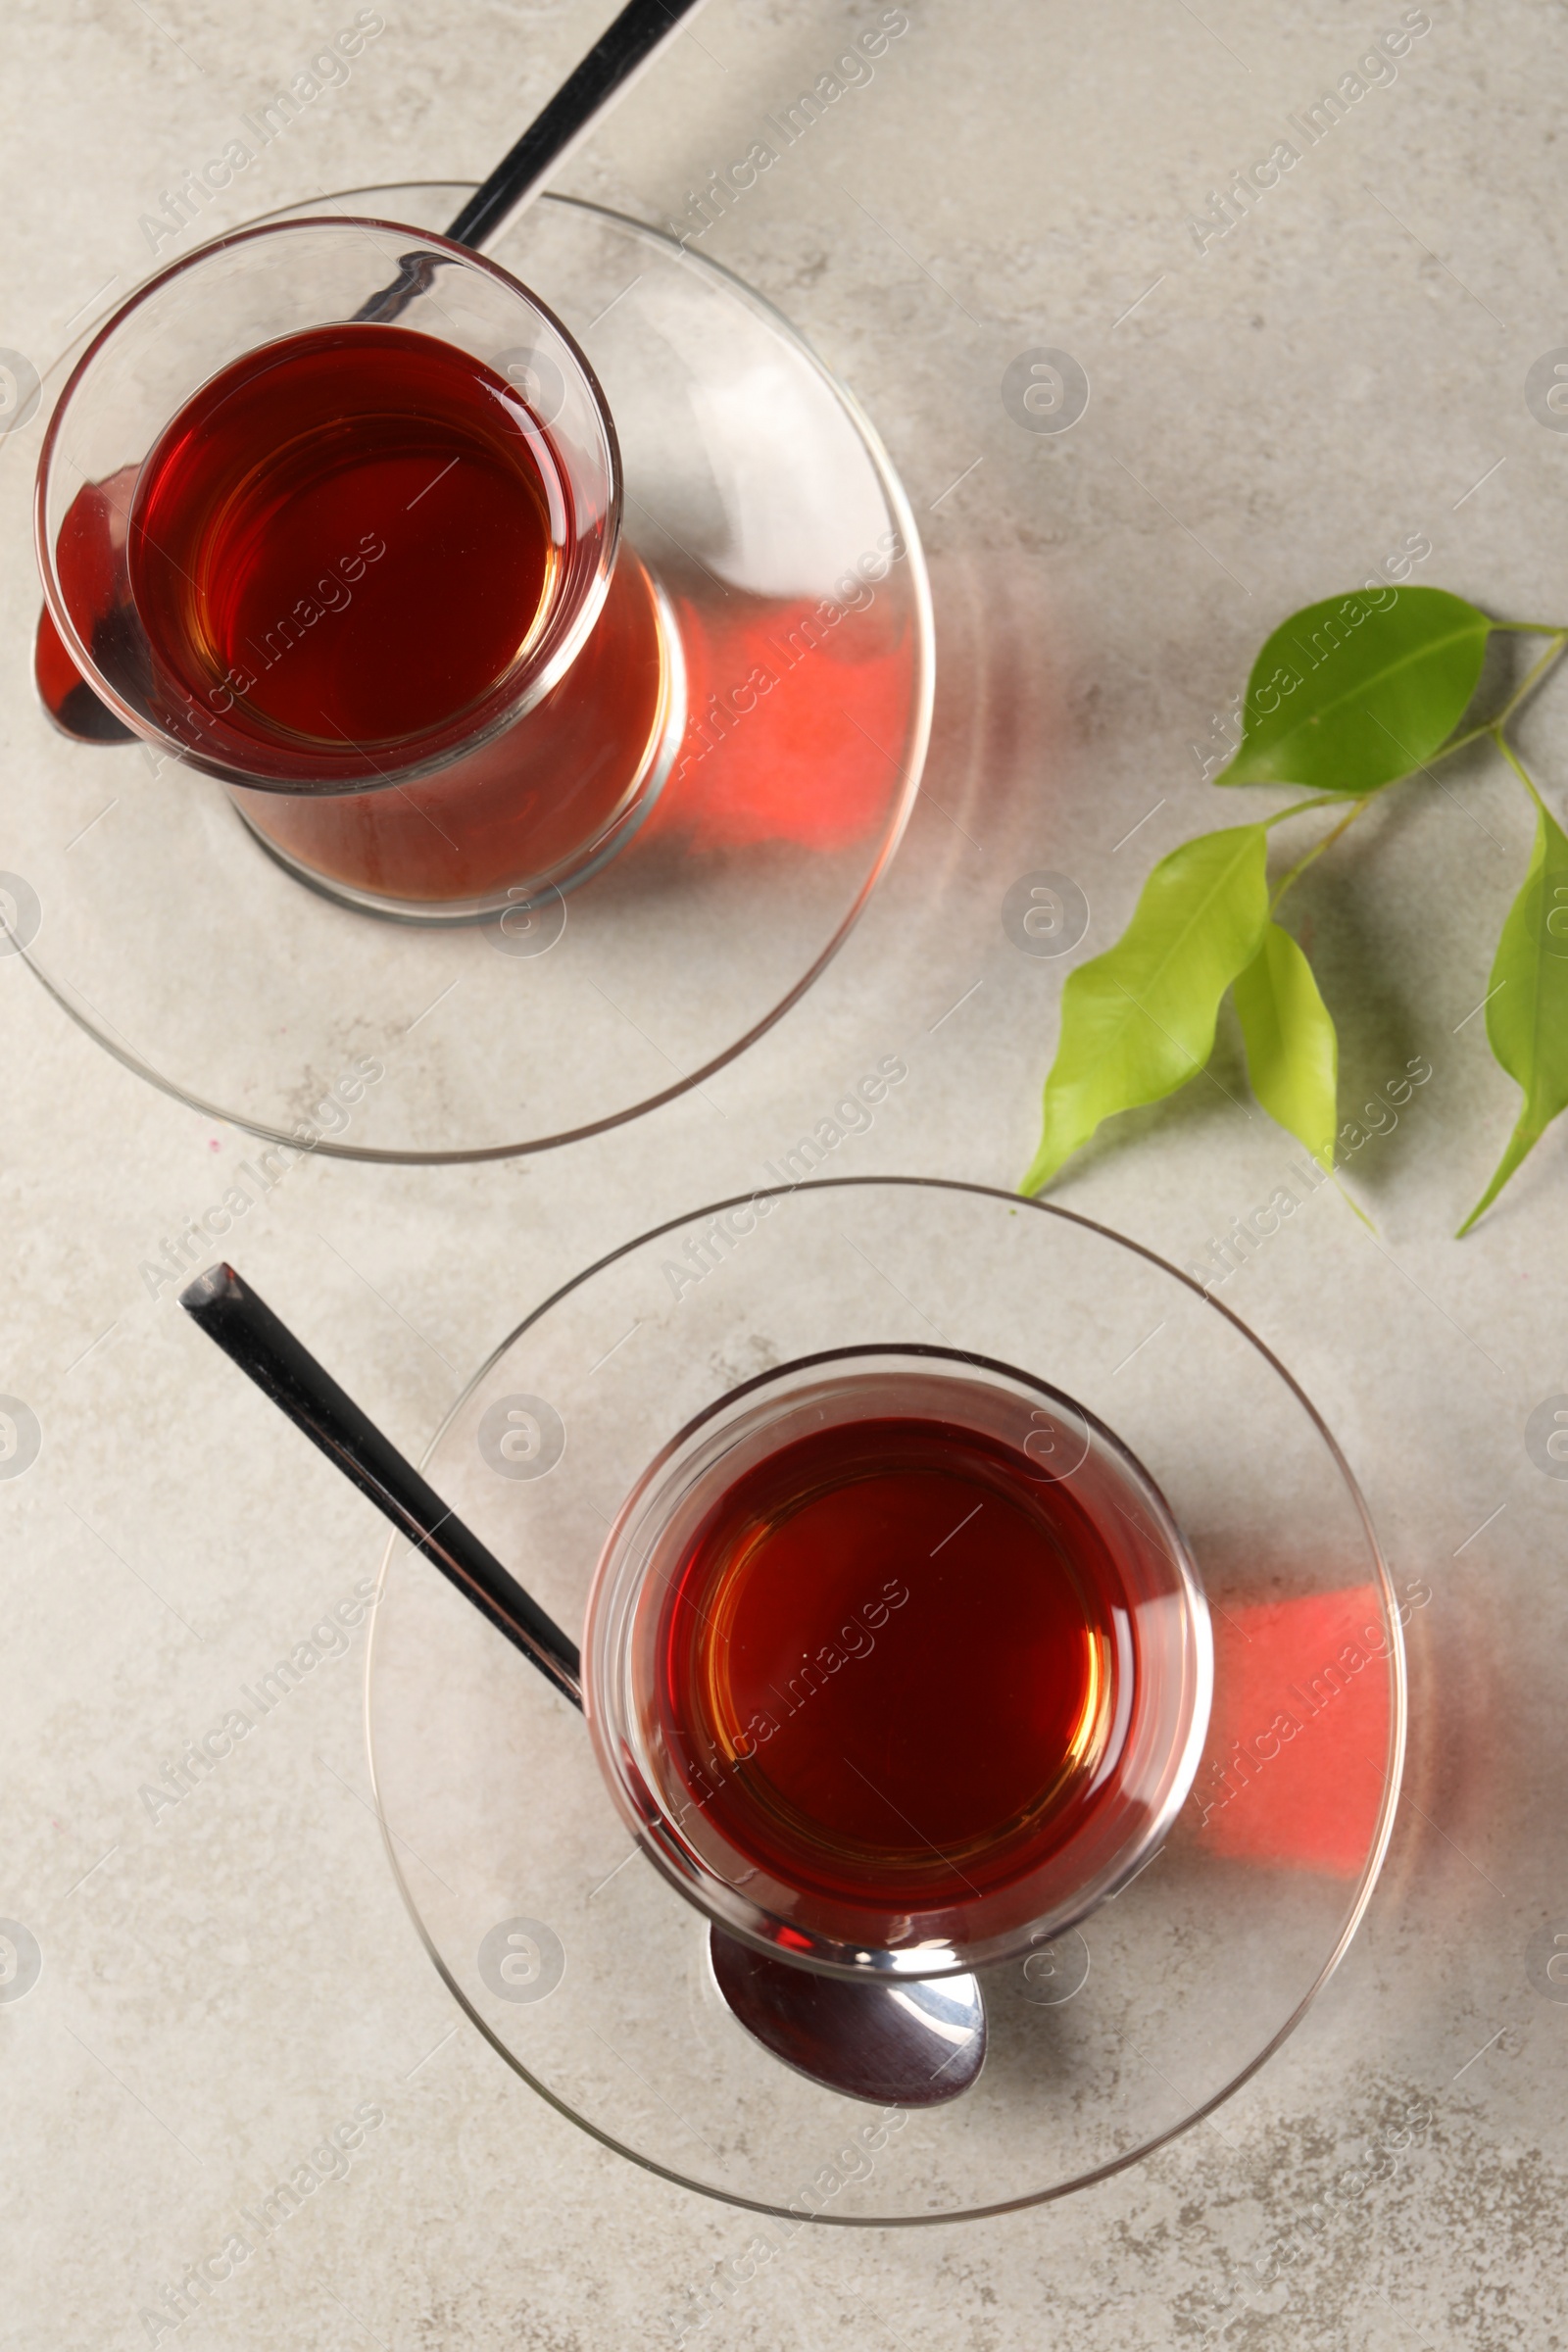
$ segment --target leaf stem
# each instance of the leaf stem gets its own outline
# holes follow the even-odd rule
[[[1432,754],[1430,760],[1409,773],[1428,772],[1430,766],[1484,739],[1498,740],[1498,733],[1560,656],[1568,640],[1568,628],[1547,629],[1535,624],[1495,623],[1496,628],[1516,628],[1530,633],[1550,635],[1553,641],[1497,713],[1453,737]]]
[[[1492,730],[1495,733],[1501,730],[1521,704],[1559,657],[1568,641],[1568,630],[1561,630],[1553,634],[1553,642],[1529,671],[1515,692],[1492,722]]]
[[[1338,824],[1331,828],[1315,846],[1290,869],[1275,890],[1271,902],[1270,912],[1274,914],[1287,892],[1304,870],[1339,839],[1364,810],[1371,796],[1357,801]]]
[[[1340,805],[1346,796],[1339,794],[1329,794],[1300,801],[1261,820],[1265,830],[1298,814],[1326,807]]]
[[[1546,814],[1541,794],[1515,751],[1504,735],[1500,722],[1491,730],[1497,748],[1522,781],[1539,810]]]
[[[1443,745],[1432,755],[1427,766],[1455,754],[1476,742],[1491,736],[1494,722],[1490,720],[1480,723]],[[1425,771],[1413,769],[1412,773]]]
[[[1368,1231],[1375,1234],[1376,1228],[1373,1222],[1335,1173],[1332,1179],[1341,1198],[1358,1218]]]
[[[1552,635],[1568,634],[1568,623],[1543,624],[1514,621],[1494,620],[1491,624],[1493,630],[1534,634]]]

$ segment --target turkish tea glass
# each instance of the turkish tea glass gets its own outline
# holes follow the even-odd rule
[[[368,219],[290,220],[226,236],[172,265],[126,301],[90,344],[61,396],[42,451],[36,496],[36,540],[48,615],[70,660],[104,705],[151,748],[220,781],[260,843],[301,878],[352,906],[416,920],[465,920],[528,907],[594,872],[636,830],[667,775],[685,719],[679,644],[662,589],[621,537],[622,476],[614,428],[594,371],[558,318],[502,268],[438,236]],[[172,420],[238,361],[319,330],[428,338],[482,365],[539,467],[547,581],[528,630],[499,671],[450,709],[429,701],[416,723],[342,730],[323,710],[319,725],[258,723],[246,701],[247,675],[215,667],[194,692],[126,553],[140,522],[137,488]],[[309,630],[330,630],[364,573],[364,561],[322,541],[279,625],[286,647]],[[270,459],[265,406],[254,420],[257,465]],[[454,540],[441,564],[461,566],[464,549]],[[257,668],[275,654],[270,635],[257,648]],[[341,420],[352,464],[354,415]]]
[[[1046,1384],[1001,1363],[948,1348],[854,1347],[795,1360],[738,1387],[687,1425],[654,1459],[618,1513],[591,1589],[583,1648],[586,1712],[601,1767],[619,1812],[667,1880],[730,1934],[774,1956],[837,1977],[952,1975],[1005,1958],[1063,1932],[1129,1882],[1158,1849],[1189,1792],[1207,1732],[1213,1670],[1208,1606],[1186,1542],[1154,1481],[1105,1424]],[[887,1422],[932,1424],[934,1459],[939,1430],[978,1439],[1009,1472],[1017,1493],[1070,1489],[1072,1516],[1088,1531],[1096,1612],[1105,1631],[1093,1748],[1044,1845],[1024,1839],[945,1857],[930,1845],[934,1898],[886,1893],[873,1858],[859,1886],[841,1872],[792,1875],[733,1829],[724,1781],[767,1769],[767,1749],[747,1734],[715,1742],[710,1727],[671,1717],[672,1595],[727,1493],[799,1440]],[[944,1741],[943,1666],[996,1603],[983,1539],[935,1624],[912,1626],[930,1594],[889,1626],[886,1605],[811,1655],[817,1670],[772,1686],[767,1707],[780,1719],[808,1706],[829,1673],[852,1687],[876,1640],[920,1641],[926,1652],[916,1721],[904,1728],[919,1741]],[[924,1843],[921,1822],[906,1822],[904,1877]],[[1044,1787],[1062,1759],[1042,1758]]]

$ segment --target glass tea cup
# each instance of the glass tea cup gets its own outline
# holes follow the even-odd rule
[[[351,904],[419,919],[463,919],[528,904],[592,872],[635,831],[666,776],[685,717],[679,645],[661,588],[620,538],[622,484],[615,431],[595,374],[563,324],[503,269],[438,236],[369,220],[309,218],[237,232],[175,262],[132,296],[95,337],[63,389],[40,458],[35,527],[48,614],[70,659],[107,709],[155,749],[220,780],[264,846],[303,877]]]
[[[667,1879],[728,1933],[774,1956],[837,1977],[952,1975],[1024,1951],[1082,1919],[1152,1858],[1187,1795],[1202,1750],[1213,1688],[1208,1609],[1190,1551],[1153,1481],[1109,1429],[1045,1384],[992,1360],[938,1348],[852,1348],[798,1359],[745,1384],[692,1421],[654,1460],[617,1515],[590,1593],[583,1655],[588,1725],[615,1805]]]

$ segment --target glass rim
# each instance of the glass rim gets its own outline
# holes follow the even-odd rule
[[[525,1132],[448,1137],[444,1133],[363,1143],[352,1135],[316,1135],[309,1148],[324,1158],[385,1167],[475,1165],[532,1156],[602,1135],[677,1100],[746,1053],[803,999],[841,951],[885,875],[907,829],[930,746],[934,692],[935,626],[930,576],[917,514],[883,441],[859,400],[777,302],[712,256],[682,246],[660,226],[593,199],[546,189],[535,200],[535,211],[552,228],[618,235],[652,270],[673,269],[773,338],[788,365],[809,377],[856,438],[868,474],[906,547],[906,614],[913,649],[910,681],[898,714],[904,742],[898,783],[842,899],[835,897],[821,939],[761,1006],[747,1009],[733,1036],[704,1046],[690,1068],[652,1082],[623,1104],[569,1104]],[[296,1128],[274,1107],[234,1101],[225,1080],[172,1067],[166,1052],[132,1047],[33,945],[21,958],[66,1017],[123,1067],[172,1101],[232,1125],[267,1145],[298,1147]],[[384,225],[409,222],[408,208],[429,203],[445,219],[476,190],[472,179],[430,177],[337,186],[271,208],[246,225],[267,228],[299,220],[366,219]],[[83,352],[121,306],[113,304],[69,334],[41,371],[45,422]],[[17,501],[20,538],[29,535],[36,458],[0,439],[0,483]],[[415,228],[415,235],[435,237],[438,228]]]
[[[1214,1685],[1211,1623],[1201,1576],[1183,1532],[1157,1481],[1119,1434],[1077,1398],[1019,1366],[958,1348],[912,1342],[871,1342],[808,1352],[751,1376],[694,1414],[654,1455],[625,1496],[603,1545],[588,1589],[582,1647],[584,1715],[600,1772],[619,1813],[660,1874],[721,1932],[771,1959],[842,1981],[941,1981],[1016,1957],[1036,1942],[1066,1933],[1127,1886],[1159,1850],[1192,1789],[1207,1731]],[[1064,1407],[1085,1424],[1091,1443],[1070,1472],[1037,1468],[1041,1485],[1068,1485],[1087,1462],[1097,1439],[1155,1518],[1153,1545],[1172,1574],[1167,1595],[1183,1602],[1180,1642],[1187,1704],[1159,1756],[1159,1802],[1062,1899],[1013,1928],[900,1948],[847,1944],[776,1913],[722,1878],[693,1850],[669,1816],[664,1791],[635,1762],[684,1869],[641,1815],[619,1755],[634,1736],[621,1701],[633,1609],[656,1570],[659,1538],[715,1466],[705,1459],[701,1441],[758,1435],[766,1424],[736,1411],[745,1400],[819,1368],[911,1361],[984,1375],[974,1384],[1002,1394],[1004,1383]],[[776,1399],[777,1419],[801,1399],[786,1393]],[[1137,1718],[1135,1709],[1118,1773],[1131,1755]],[[648,1506],[663,1506],[651,1533],[643,1523]],[[809,1934],[809,1951],[793,1939]]]
[[[32,502],[34,557],[47,612],[73,662],[94,693],[133,734],[188,766],[248,789],[319,798],[391,789],[437,773],[492,741],[557,685],[581,650],[603,604],[619,549],[623,520],[623,468],[618,435],[603,385],[580,344],[554,310],[503,265],[442,234],[370,215],[289,212],[223,232],[157,270],[110,312],[84,345],[55,398],[39,451]],[[592,575],[574,589],[574,602],[549,615],[518,674],[471,707],[475,724],[412,760],[372,764],[366,775],[292,781],[270,777],[183,742],[128,704],[103,672],[77,631],[60,588],[48,528],[47,504],[62,424],[89,368],[137,312],[180,277],[233,248],[321,228],[368,229],[429,248],[485,275],[549,324],[578,370],[604,437],[610,486],[602,543]],[[215,378],[207,376],[185,396],[186,401]],[[151,449],[136,460],[139,475]]]
[[[666,1235],[758,1198],[872,1188],[962,1196],[1057,1220],[1128,1251],[1191,1293],[1229,1325],[1287,1390],[1320,1440],[1359,1523],[1387,1629],[1390,1702],[1382,1799],[1364,1857],[1312,1976],[1285,2017],[1230,2077],[1203,2097],[1099,2163],[1047,2185],[933,2213],[837,2213],[828,2208],[799,2210],[770,2196],[712,2181],[638,2145],[584,2111],[507,2040],[459,1981],[414,1892],[384,1808],[384,1774],[377,1747],[375,1706],[378,1659],[386,1641],[379,1628],[399,1539],[386,1542],[370,1612],[363,1681],[363,1706],[368,1764],[386,1863],[419,1943],[457,2008],[504,2065],[564,2121],[646,2175],[724,2207],[832,2231],[893,2231],[954,2227],[1051,2205],[1122,2174],[1210,2117],[1255,2077],[1296,2032],[1342,1962],[1369,1907],[1387,1858],[1400,1794],[1407,1740],[1408,1672],[1403,1633],[1392,1575],[1361,1489],[1333,1431],[1289,1367],[1244,1318],[1153,1249],[1078,1210],[971,1180],[902,1174],[811,1178],[799,1185],[749,1188],[665,1218],[617,1244],[560,1283],[503,1337],[462,1386],[418,1459],[426,1472],[466,1405],[516,1344],[571,1296],[614,1265]]]

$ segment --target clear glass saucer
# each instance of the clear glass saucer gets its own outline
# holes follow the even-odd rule
[[[965,1184],[871,1178],[815,1183],[713,1205],[640,1237],[575,1278],[527,1317],[463,1393],[425,1458],[430,1481],[575,1639],[610,1521],[662,1444],[716,1399],[771,1366],[832,1348],[940,1346],[1009,1365],[1070,1396],[1118,1435],[1162,1492],[1202,1576],[1214,1628],[1214,1689],[1207,1740],[1193,1789],[1163,1847],[1120,1892],[1053,1942],[980,1972],[991,2041],[978,2082],[946,2107],[881,2114],[786,2070],[741,2028],[718,1995],[706,1922],[630,1841],[577,1716],[421,1557],[394,1544],[384,1563],[368,1665],[368,1732],[388,1854],[412,1918],[449,1990],[499,2054],[549,2102],[601,2141],[664,2179],[786,2222],[894,2226],[973,2218],[1059,2196],[1128,2165],[1215,2108],[1277,2049],[1339,1962],[1370,1897],[1392,1827],[1403,1752],[1405,1694],[1400,1607],[1363,1503],[1337,1444],[1288,1372],[1234,1315],[1147,1250],[1055,1206]]]
[[[919,783],[929,730],[933,670],[930,594],[913,516],[884,452],[857,406],[776,310],[724,270],[640,223],[581,202],[544,197],[499,238],[490,255],[539,294],[577,337],[604,385],[624,455],[626,539],[651,570],[678,629],[689,721],[666,780],[631,840],[578,886],[483,922],[405,923],[338,902],[288,872],[248,829],[220,785],[136,745],[82,745],[51,727],[31,681],[39,594],[31,549],[31,483],[49,409],[96,323],[48,370],[37,415],[0,442],[0,538],[11,553],[0,592],[0,880],[25,958],[65,1010],[122,1061],[180,1100],[267,1138],[352,1159],[436,1163],[518,1155],[605,1130],[688,1090],[737,1054],[801,996],[846,937],[897,844]],[[365,188],[292,209],[442,226],[470,191],[462,183]]]

